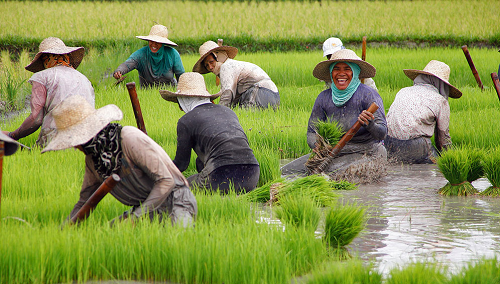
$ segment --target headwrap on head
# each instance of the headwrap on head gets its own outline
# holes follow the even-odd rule
[[[361,69],[357,64],[349,62],[345,62],[351,69],[353,73],[352,79],[351,79],[350,83],[347,88],[343,90],[339,90],[336,86],[333,79],[331,74],[335,65],[340,62],[335,62],[330,65],[329,69],[330,73],[332,95],[332,99],[335,106],[340,107],[342,106],[350,99],[361,83],[359,76]]]
[[[196,107],[203,104],[210,103],[210,99],[206,97],[184,97],[179,96],[177,99],[179,103],[179,104],[184,112],[187,113],[194,109]]]
[[[43,61],[43,64],[46,69],[49,68],[56,66],[65,66],[70,67],[71,65],[70,61],[69,56],[68,54],[44,54],[40,56]]]
[[[449,85],[444,82],[440,79],[434,76],[430,75],[423,74],[419,74],[414,80],[414,85],[421,84],[428,84],[432,85],[437,88],[440,94],[446,99],[448,99],[449,95],[449,89],[450,91]]]

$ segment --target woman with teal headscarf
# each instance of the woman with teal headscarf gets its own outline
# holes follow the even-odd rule
[[[135,69],[139,72],[140,87],[154,87],[162,85],[176,86],[180,75],[185,72],[179,53],[173,47],[178,45],[168,39],[168,31],[166,27],[162,25],[154,25],[151,30],[148,36],[138,36],[136,37],[148,41],[148,45],[136,51],[123,63],[114,71],[113,76],[118,80],[122,79],[123,75]]]
[[[330,88],[321,92],[316,99],[308,123],[307,138],[309,146],[315,149],[317,136],[315,127],[316,121],[336,121],[346,133],[357,120],[363,125],[337,156],[328,171],[330,176],[335,179],[342,179],[354,182],[365,182],[378,179],[383,173],[387,155],[386,151],[383,145],[383,141],[387,133],[387,126],[382,99],[377,91],[361,83],[360,79],[375,77],[376,70],[372,65],[362,60],[352,50],[344,49],[334,52],[329,60],[318,63],[313,72],[314,76],[323,81],[332,82]],[[282,167],[282,175],[299,174],[306,174],[307,170],[304,165],[309,158],[308,154]],[[380,108],[373,114],[366,111],[374,101]]]

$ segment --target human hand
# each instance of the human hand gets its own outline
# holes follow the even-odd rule
[[[119,71],[118,71],[114,73],[113,76],[115,79],[120,79],[122,77],[122,73]]]
[[[358,116],[358,120],[363,126],[367,126],[374,118],[374,115],[366,110],[363,110],[361,114]]]

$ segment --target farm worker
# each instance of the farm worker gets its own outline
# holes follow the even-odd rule
[[[7,156],[14,154],[18,149],[21,144],[7,135],[0,131],[0,141],[3,141],[4,143],[4,155]],[[1,187],[1,183],[0,185]]]
[[[166,27],[162,25],[153,25],[148,36],[136,36],[137,38],[148,41],[148,45],[132,53],[129,58],[116,69],[113,74],[114,78],[121,79],[123,75],[135,69],[138,71],[140,84],[142,88],[147,87],[157,87],[163,85],[175,86],[180,75],[185,72],[180,56],[177,50],[173,48],[177,44],[168,39],[168,31]]]
[[[343,49],[332,54],[329,60],[318,63],[313,71],[313,75],[320,80],[333,82],[330,88],[321,92],[316,99],[308,122],[307,135],[307,142],[311,149],[317,148],[315,124],[318,121],[337,121],[344,131],[347,131],[358,121],[363,125],[333,160],[328,171],[329,176],[336,180],[342,179],[347,181],[363,183],[378,179],[384,172],[387,153],[382,143],[387,133],[387,128],[382,99],[377,91],[361,83],[359,79],[373,77],[376,72],[375,67],[358,57],[352,50]],[[307,154],[282,167],[282,175],[303,175],[307,173],[305,164],[311,154]],[[373,114],[366,111],[374,101],[380,108]]]
[[[230,108],[210,102],[220,95],[220,92],[212,95],[207,92],[203,75],[195,72],[185,72],[180,78],[176,93],[160,89],[161,95],[165,100],[178,103],[180,108],[186,113],[179,120],[177,126],[177,148],[174,163],[181,171],[185,171],[189,166],[192,148],[197,155],[196,164],[197,173],[187,178],[191,186],[206,188],[213,191],[219,191],[225,194],[233,187],[236,193],[243,193],[253,190],[257,185],[260,174],[260,168],[236,114]]]
[[[388,135],[385,142],[389,158],[400,162],[411,163],[433,163],[437,154],[436,149],[441,152],[453,144],[449,133],[450,109],[448,98],[460,98],[462,94],[458,89],[449,83],[450,69],[448,65],[436,60],[431,60],[423,70],[405,69],[403,71],[407,77],[413,80],[413,86],[401,89],[397,94],[387,114],[388,130]],[[431,138],[434,134],[435,148],[432,144]]]
[[[229,46],[219,46],[213,41],[208,41],[199,47],[200,58],[195,64],[192,71],[204,74],[211,72],[220,78],[221,90],[221,94],[219,104],[228,107],[250,107],[265,108],[269,107],[277,108],[280,102],[280,98],[278,90],[275,84],[264,70],[258,66],[252,63],[242,61],[238,61],[233,59],[238,52],[237,48]]]
[[[19,128],[11,132],[4,131],[8,136],[16,140],[26,137],[41,128],[36,144],[43,148],[54,135],[55,125],[51,112],[58,104],[69,96],[82,95],[92,107],[95,103],[95,97],[94,90],[90,81],[81,73],[76,70],[83,58],[84,54],[84,47],[67,47],[61,39],[54,37],[48,37],[41,42],[39,46],[39,51],[31,62],[25,69],[34,73],[29,81],[32,85],[31,97],[30,101],[31,109],[31,113],[24,121]]]
[[[70,214],[69,219],[73,217],[108,176],[115,174],[119,175],[121,180],[113,189],[111,193],[118,201],[132,208],[113,220],[111,224],[126,218],[134,220],[143,216],[148,217],[152,220],[156,216],[162,221],[169,217],[172,223],[179,224],[186,226],[192,223],[197,213],[197,201],[188,186],[188,182],[174,164],[164,149],[140,130],[131,126],[122,126],[111,121],[121,120],[123,115],[120,109],[115,105],[107,105],[96,110],[82,96],[73,96],[64,101],[53,110],[53,114],[56,125],[56,134],[50,143],[41,152],[75,148],[85,153],[85,171],[79,199]]]
[[[342,42],[339,38],[333,37],[329,37],[323,44],[323,57],[326,57],[328,61],[329,60],[333,53],[340,50],[345,48]],[[378,90],[374,81],[372,78],[364,78],[364,80],[363,84],[364,84],[374,89],[378,92]],[[330,80],[325,82],[327,88],[330,88],[331,84]]]

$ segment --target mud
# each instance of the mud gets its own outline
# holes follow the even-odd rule
[[[500,198],[492,198],[476,196],[462,197],[443,197],[436,192],[448,182],[439,171],[436,165],[393,165],[388,167],[388,175],[376,184],[360,185],[358,190],[342,193],[345,199],[366,206],[370,217],[365,231],[349,245],[350,252],[367,261],[373,261],[383,274],[400,265],[403,266],[413,261],[431,261],[449,266],[452,273],[466,264],[482,257],[492,257],[500,252]],[[491,185],[485,178],[472,183],[480,192]]]

